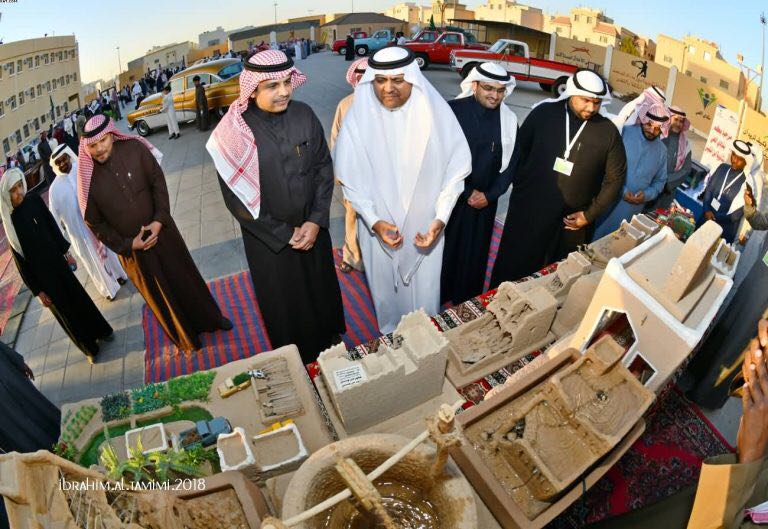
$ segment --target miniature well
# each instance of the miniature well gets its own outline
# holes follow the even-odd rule
[[[477,527],[477,515],[475,502],[471,487],[452,462],[447,465],[443,475],[433,482],[429,478],[430,468],[434,459],[434,448],[421,444],[375,482],[383,500],[383,504],[399,528],[406,529],[473,529]],[[337,457],[352,458],[367,475],[410,441],[406,438],[395,435],[376,434],[345,439],[323,448],[311,456],[300,468],[291,480],[284,500],[283,515],[284,520],[299,514],[341,491],[345,485],[335,468]],[[348,499],[294,528],[298,529],[376,529],[376,525],[363,518]]]

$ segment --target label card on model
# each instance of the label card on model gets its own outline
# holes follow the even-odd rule
[[[337,389],[342,390],[348,387],[358,384],[367,380],[367,376],[362,366],[363,365],[355,365],[334,371],[334,378]]]

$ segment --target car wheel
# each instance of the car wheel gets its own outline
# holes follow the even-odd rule
[[[425,70],[428,68],[429,64],[429,59],[427,55],[422,53],[418,54],[417,53],[415,60],[420,69],[421,70]]]
[[[357,55],[362,57],[367,55],[368,53],[368,47],[366,46],[361,46],[357,47],[356,52]]]
[[[216,112],[215,112],[217,117],[220,119],[227,113],[228,109],[228,107],[217,107]]]
[[[149,135],[153,131],[144,120],[140,120],[136,122],[135,128],[140,136],[145,137]]]
[[[565,90],[568,77],[561,77],[552,85],[551,89],[552,93],[555,97],[559,97]]]
[[[546,92],[550,92],[552,89],[552,85],[547,84],[543,83],[539,83],[540,88],[544,91]]]
[[[462,79],[465,79],[477,65],[478,63],[473,62],[465,65],[462,68],[460,75]]]
[[[346,48],[344,47],[340,47],[338,51],[338,54],[343,56],[344,55],[346,54]]]

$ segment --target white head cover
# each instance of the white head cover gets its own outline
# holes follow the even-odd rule
[[[734,198],[727,214],[731,214],[744,206],[744,193],[748,183],[752,189],[758,204],[759,204],[762,187],[762,182],[755,179],[754,172],[756,161],[751,143],[736,139],[732,145],[732,152],[745,160],[746,164],[743,170],[745,176],[745,180],[738,193]]]
[[[52,169],[57,176],[66,175],[57,167],[56,160],[64,155],[68,155],[72,165],[72,172],[77,173],[77,165],[78,157],[70,147],[64,143],[59,146],[56,149],[52,154],[50,158],[49,163]],[[75,182],[75,189],[76,187],[76,178],[71,179]]]
[[[564,92],[558,98],[551,98],[543,100],[533,105],[532,109],[542,104],[563,101],[573,96],[578,96],[601,99],[603,103],[600,110],[601,115],[605,112],[604,104],[610,103],[612,99],[607,82],[598,74],[592,70],[584,69],[578,69],[572,76],[568,78]]]
[[[11,188],[21,180],[25,196],[27,192],[27,187],[24,174],[19,168],[10,168],[2,176],[0,182],[0,214],[9,244],[19,254],[24,256],[21,245],[11,218],[11,214],[14,209],[11,202],[10,193]]]
[[[372,203],[371,208],[379,218],[397,226],[407,242],[395,250],[382,246],[385,252],[392,257],[394,284],[409,284],[426,253],[442,250],[443,239],[425,253],[410,242],[416,232],[426,230],[440,209],[439,198],[440,191],[464,179],[471,172],[471,154],[457,119],[445,100],[423,75],[414,60],[413,52],[403,47],[394,46],[380,49],[369,59],[368,68],[355,89],[354,101],[346,115],[334,149],[335,175],[350,192],[369,197]],[[399,137],[391,140],[382,130],[391,111],[383,106],[374,92],[373,83],[376,75],[396,76],[403,75],[406,82],[412,85],[412,92],[406,104],[398,110],[405,126],[395,132]],[[389,154],[393,145],[403,145],[402,155],[393,160]],[[448,208],[449,216],[458,194]]]
[[[503,84],[506,89],[505,98],[511,95],[516,85],[515,78],[500,65],[492,62],[485,62],[477,65],[460,84],[461,92],[457,99],[469,97],[474,95],[474,82],[490,82]],[[500,119],[502,142],[502,161],[500,172],[506,171],[513,152],[517,131],[518,120],[516,115],[503,101],[500,107]]]

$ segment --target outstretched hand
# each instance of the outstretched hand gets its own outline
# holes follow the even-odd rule
[[[418,247],[424,249],[430,248],[436,241],[446,225],[440,219],[436,219],[432,221],[426,234],[417,233],[414,239],[414,244]]]
[[[765,351],[768,347],[768,321],[760,320],[758,327],[758,337],[750,342],[745,358],[743,369],[745,379],[742,395],[743,414],[741,420],[737,440],[738,457],[740,463],[748,463],[760,460],[765,457],[768,446],[768,371]]]

